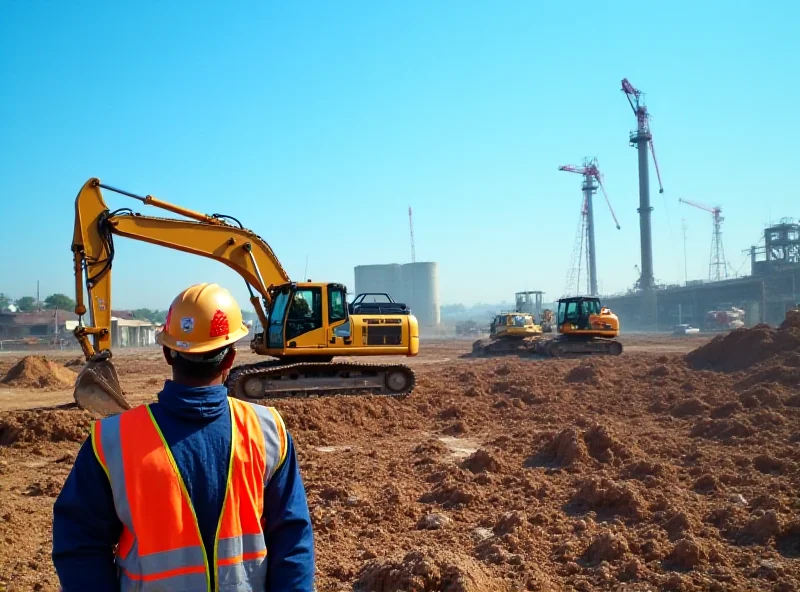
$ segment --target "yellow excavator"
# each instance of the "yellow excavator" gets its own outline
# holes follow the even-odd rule
[[[620,325],[618,317],[609,308],[602,306],[600,299],[596,297],[577,296],[559,299],[557,304],[556,325],[558,336],[552,339],[540,340],[535,343],[535,353],[556,357],[573,354],[587,354],[620,355],[624,349],[622,343],[616,339],[619,335]]]
[[[76,382],[73,396],[80,407],[102,413],[115,413],[130,408],[111,360],[111,274],[115,253],[115,235],[213,259],[235,270],[244,280],[263,331],[254,334],[249,347],[254,353],[272,358],[263,362],[243,365],[233,368],[226,383],[231,397],[255,400],[304,396],[369,395],[404,397],[413,391],[416,376],[408,366],[398,363],[370,363],[355,361],[332,361],[338,356],[416,356],[419,350],[419,329],[416,317],[400,302],[388,312],[351,314],[342,283],[292,282],[267,242],[232,217],[219,214],[208,215],[178,206],[149,195],[143,197],[102,183],[93,177],[83,185],[76,197],[74,235],[72,246],[75,275],[76,309],[80,321],[74,332],[87,361]],[[183,219],[145,216],[126,208],[110,212],[103,198],[101,188],[114,192],[183,217]],[[89,325],[83,322],[88,311]],[[84,300],[84,282],[88,298]]]
[[[472,356],[502,355],[528,351],[543,332],[542,327],[536,324],[532,314],[524,312],[504,312],[495,316],[490,325],[489,339],[481,339],[473,342]]]
[[[558,299],[555,319],[545,311],[540,325],[535,325],[531,314],[525,313],[503,313],[496,316],[492,323],[489,339],[478,340],[473,343],[472,356],[516,354],[525,356],[534,354],[556,357],[575,355],[620,355],[623,351],[623,345],[617,338],[620,332],[619,318],[609,308],[602,306],[600,299],[596,297],[577,296]],[[542,328],[555,322],[557,336],[544,335],[549,332]]]

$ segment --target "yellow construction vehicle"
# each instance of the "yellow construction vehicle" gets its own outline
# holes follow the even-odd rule
[[[581,297],[560,298],[557,305],[556,322],[558,336],[552,339],[540,340],[535,343],[536,352],[553,357],[558,357],[571,354],[596,354],[619,355],[623,350],[622,343],[617,340],[620,330],[619,318],[608,308],[603,307],[598,297]]]
[[[350,314],[345,286],[336,283],[292,282],[269,245],[258,235],[242,226],[237,219],[219,214],[207,215],[177,206],[148,195],[144,197],[106,185],[94,177],[85,183],[76,197],[73,251],[78,325],[74,332],[87,361],[75,384],[74,398],[81,407],[108,414],[130,408],[111,362],[111,273],[115,253],[114,236],[120,236],[217,260],[235,270],[244,280],[263,331],[254,334],[250,345],[251,351],[274,359],[236,367],[231,372],[226,383],[231,397],[247,399],[368,394],[402,397],[413,391],[415,380],[414,372],[404,364],[333,361],[336,356],[416,356],[419,350],[419,322],[402,303],[387,313]],[[101,187],[186,218],[182,219],[144,216],[127,209],[110,211],[102,198]],[[89,326],[82,319],[89,312]],[[84,300],[84,281],[89,297]]]
[[[521,312],[504,312],[495,316],[490,325],[489,339],[476,340],[473,344],[472,354],[477,356],[486,355],[519,353],[528,350],[533,342],[543,334],[542,326],[536,325],[532,314]]]

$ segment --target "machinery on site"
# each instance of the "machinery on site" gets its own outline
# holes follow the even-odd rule
[[[540,340],[535,343],[536,352],[553,357],[558,357],[574,354],[591,354],[620,355],[623,350],[622,343],[617,340],[620,328],[619,319],[609,308],[603,307],[599,298],[592,297],[577,296],[559,299],[557,304],[556,323],[558,336],[552,339]]]
[[[535,324],[533,315],[529,313],[513,311],[515,312],[503,312],[495,316],[491,322],[489,338],[474,341],[472,351],[473,355],[485,355],[522,353],[529,351],[535,339],[539,338],[542,334],[542,327]]]
[[[730,307],[707,311],[705,318],[705,329],[709,331],[725,331],[733,329],[740,328],[745,326],[745,310],[734,306],[728,306]]]
[[[226,265],[243,277],[262,330],[251,337],[250,348],[254,353],[272,358],[262,362],[233,367],[226,382],[231,397],[254,400],[290,397],[352,395],[363,394],[402,397],[412,393],[416,376],[408,366],[398,363],[370,363],[355,361],[332,361],[338,356],[416,356],[420,347],[418,321],[403,304],[393,302],[389,312],[363,306],[364,297],[358,313],[351,313],[343,284],[318,282],[293,282],[266,241],[232,217],[219,214],[208,215],[178,206],[149,195],[143,197],[101,183],[96,177],[85,183],[76,197],[73,248],[78,325],[74,332],[87,361],[76,382],[73,398],[83,408],[110,414],[130,408],[111,360],[111,274],[115,253],[115,235],[213,259]],[[101,188],[136,199],[142,203],[179,215],[182,219],[145,216],[126,208],[110,211],[103,199]],[[90,323],[83,324],[88,311]],[[84,281],[88,298],[84,299]]]
[[[535,325],[532,315],[525,313],[502,313],[493,320],[489,339],[479,340],[473,343],[472,356],[499,354],[544,355],[550,357],[558,357],[574,355],[620,355],[623,350],[622,343],[617,340],[620,329],[619,318],[608,308],[602,306],[600,299],[596,297],[578,296],[558,299],[555,320],[549,319],[556,326],[557,336],[545,336],[541,325]]]
[[[544,333],[551,333],[555,324],[555,315],[551,309],[543,309],[539,324],[540,324]]]

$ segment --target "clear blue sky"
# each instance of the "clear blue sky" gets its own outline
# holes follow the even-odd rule
[[[417,259],[439,261],[442,303],[504,300],[520,289],[543,289],[549,298],[561,294],[571,258],[581,201],[579,176],[557,171],[557,167],[597,155],[622,230],[616,230],[602,199],[595,201],[600,282],[603,292],[621,291],[634,283],[639,256],[637,163],[627,135],[636,122],[619,85],[624,76],[645,92],[666,192],[659,196],[653,173],[656,278],[670,283],[683,280],[682,217],[688,222],[689,278],[707,277],[712,217],[677,203],[679,196],[723,206],[726,254],[737,269],[768,218],[800,217],[795,178],[800,99],[798,21],[794,2],[569,3],[444,1],[170,2],[52,2],[10,0],[0,3],[0,145],[4,256],[0,261],[0,290],[17,297],[33,293],[38,278],[44,293],[72,291],[71,242],[74,195],[89,176],[141,194],[149,193],[203,211],[233,214],[268,240],[292,277],[301,280],[307,255],[310,278],[353,284],[353,266],[410,260],[407,207],[414,208]],[[243,302],[246,294],[240,278],[220,264],[119,238],[114,283],[114,307],[166,307],[173,296],[191,282],[215,281],[228,285]],[[106,194],[111,207],[140,207],[136,202]]]

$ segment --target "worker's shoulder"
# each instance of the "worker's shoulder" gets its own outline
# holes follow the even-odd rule
[[[92,423],[99,423],[104,425],[108,425],[118,423],[122,417],[128,418],[138,416],[143,414],[148,416],[148,410],[149,404],[141,404],[121,412],[94,419]]]
[[[233,406],[239,406],[250,409],[254,412],[261,422],[277,423],[285,430],[285,426],[283,418],[280,412],[273,406],[262,405],[257,403],[232,397],[228,397]]]

